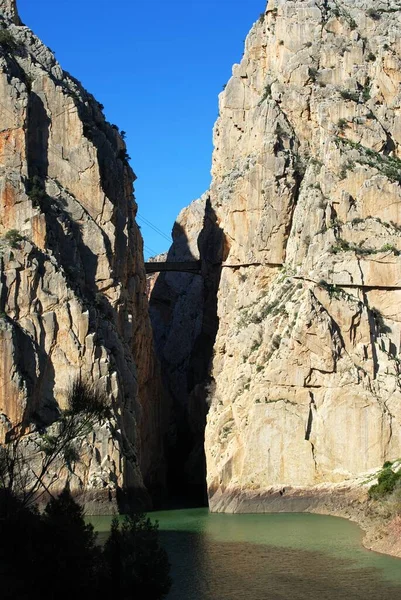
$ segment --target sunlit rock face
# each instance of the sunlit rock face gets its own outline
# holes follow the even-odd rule
[[[0,425],[2,438],[21,425],[32,432],[41,429],[54,421],[65,406],[71,382],[79,377],[94,383],[107,392],[115,415],[86,441],[83,461],[76,468],[71,484],[73,491],[87,494],[105,510],[110,499],[113,505],[118,490],[135,490],[138,496],[147,497],[146,488],[158,488],[163,482],[163,464],[161,443],[161,388],[157,364],[153,355],[141,237],[135,219],[137,207],[133,195],[134,174],[128,163],[125,144],[116,127],[105,120],[101,105],[72,77],[63,71],[50,50],[26,27],[19,24],[14,2],[3,0],[0,5],[1,35],[0,60]]]
[[[272,0],[247,36],[243,58],[219,98],[220,115],[214,129],[213,182],[209,192],[210,206],[223,233],[220,250],[223,261],[218,293],[219,327],[213,353],[212,374],[216,386],[209,394],[210,407],[205,436],[209,501],[212,510],[248,510],[252,498],[285,495],[290,485],[300,492],[321,485],[340,485],[401,455],[400,331],[401,267],[401,40],[401,2],[390,0],[380,4],[370,1]]]

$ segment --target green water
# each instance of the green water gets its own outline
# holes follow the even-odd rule
[[[167,550],[172,567],[173,586],[167,600],[401,600],[401,560],[372,552],[361,547],[362,531],[354,524],[339,518],[307,514],[291,514],[239,515],[209,514],[206,508],[150,513],[151,518],[158,519],[162,543]],[[97,517],[90,519],[97,530],[103,535],[110,528],[110,517]]]

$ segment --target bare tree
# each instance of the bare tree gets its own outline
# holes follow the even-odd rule
[[[39,500],[45,494],[52,496],[51,488],[56,482],[58,478],[49,479],[50,470],[55,468],[58,473],[65,465],[71,472],[75,463],[79,461],[82,450],[82,444],[86,437],[92,432],[94,427],[111,415],[106,395],[98,390],[91,384],[79,378],[73,383],[68,396],[68,406],[66,410],[61,411],[59,420],[50,427],[46,433],[32,436],[24,435],[22,426],[13,438],[0,446],[0,489],[5,500],[3,508],[7,511],[8,499],[17,498],[22,509],[28,507]]]

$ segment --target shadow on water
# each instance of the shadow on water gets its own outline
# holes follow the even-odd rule
[[[159,522],[160,539],[169,556],[173,586],[166,600],[397,600],[401,600],[401,560],[366,550],[361,544],[362,532],[357,525],[346,520],[328,516],[300,513],[258,514],[211,514],[205,509],[187,509],[149,513],[150,518]],[[100,535],[100,540],[105,541],[111,522],[111,517],[94,517],[90,520]]]
[[[156,350],[161,363],[164,382],[171,398],[170,421],[166,442],[168,504],[175,506],[194,506],[207,504],[205,455],[204,450],[204,433],[208,408],[207,399],[211,382],[210,373],[212,355],[219,324],[217,312],[217,295],[220,279],[225,242],[223,230],[219,226],[209,198],[207,198],[204,207],[202,227],[195,244],[193,240],[188,240],[186,233],[180,224],[176,223],[173,230],[173,244],[167,255],[167,262],[184,262],[201,261],[201,273],[160,273],[150,296],[150,311],[154,332]]]
[[[395,600],[401,598],[401,586],[384,580],[380,569],[373,567],[362,567],[355,561],[349,558],[342,558],[320,552],[241,542],[229,542],[216,541],[209,536],[185,531],[161,531],[161,539],[163,546],[167,549],[172,568],[173,587],[166,600],[282,600]]]

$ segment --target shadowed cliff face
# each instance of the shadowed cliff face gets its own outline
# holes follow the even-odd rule
[[[201,228],[193,237],[192,222],[186,222],[185,212],[180,214],[173,228],[173,244],[166,257],[166,262],[182,262],[201,261],[201,272],[195,275],[188,273],[162,273],[157,276],[150,295],[150,312],[154,333],[156,350],[161,363],[163,379],[171,397],[169,421],[170,427],[165,440],[169,502],[173,504],[206,504],[206,474],[204,448],[204,432],[208,407],[208,397],[213,386],[210,371],[213,348],[218,328],[217,305],[217,292],[221,271],[221,258],[224,246],[224,235],[217,222],[215,214],[211,207],[209,197],[196,202],[194,213],[196,228],[201,224]]]
[[[17,426],[33,433],[51,424],[65,405],[70,384],[77,376],[92,381],[107,392],[115,415],[85,442],[83,460],[71,475],[64,472],[60,486],[68,475],[74,493],[86,494],[90,510],[107,510],[126,490],[143,499],[148,498],[146,488],[153,490],[163,486],[162,424],[162,390],[158,365],[154,356],[147,301],[141,237],[135,221],[136,205],[133,195],[134,175],[127,161],[125,144],[114,127],[105,121],[100,105],[69,75],[62,71],[51,52],[24,26],[20,26],[14,2],[0,3],[0,18],[10,37],[0,46],[0,441]]]

